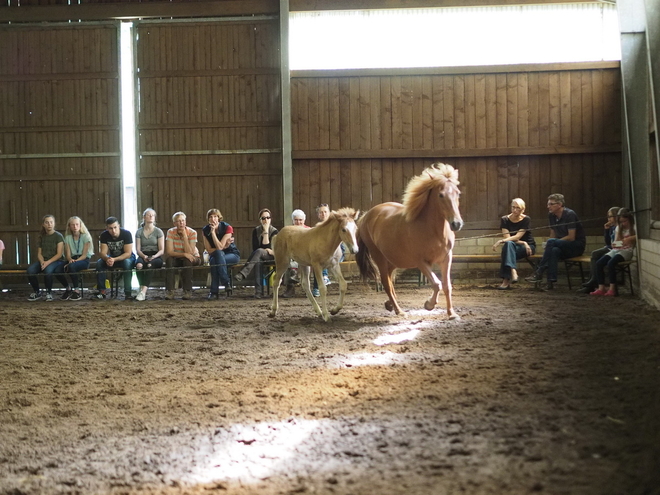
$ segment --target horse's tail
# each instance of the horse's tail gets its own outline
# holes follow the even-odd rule
[[[366,244],[360,234],[359,228],[357,234],[358,251],[355,256],[356,262],[359,269],[361,278],[364,281],[368,281],[370,277],[378,281],[378,273],[370,253]]]

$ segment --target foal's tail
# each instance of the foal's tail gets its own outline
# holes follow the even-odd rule
[[[359,269],[361,278],[364,281],[368,281],[370,277],[378,281],[378,273],[370,253],[367,246],[360,235],[360,230],[358,230],[357,235],[358,252],[355,254],[356,263]]]

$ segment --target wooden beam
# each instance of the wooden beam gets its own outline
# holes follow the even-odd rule
[[[620,69],[620,61],[596,61],[594,62],[578,62],[564,63],[493,65],[437,67],[358,69],[312,70],[297,70],[291,71],[291,79],[304,78],[353,77],[381,77],[423,75],[445,75],[478,74],[513,73],[528,72],[547,72],[551,71]]]
[[[499,6],[528,5],[574,3],[595,3],[594,0],[290,0],[290,11],[316,11],[339,10],[397,9],[410,8],[462,7]]]
[[[429,150],[425,149],[400,149],[378,150],[301,150],[293,152],[293,160],[326,160],[349,159],[389,159],[418,158],[477,157],[502,156],[524,156],[543,155],[576,154],[614,153],[621,152],[621,145],[580,146],[523,147],[498,148],[444,149]]]
[[[272,14],[278,14],[279,10],[277,0],[223,0],[217,1],[183,2],[103,3],[72,5],[55,5],[8,7],[0,8],[0,22],[53,22],[73,20],[81,20],[85,21],[115,19],[130,19],[212,17],[241,16]]]

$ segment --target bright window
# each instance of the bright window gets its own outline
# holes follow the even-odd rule
[[[620,41],[616,7],[608,4],[571,4],[492,7],[309,12],[292,13],[290,17],[290,66],[292,70],[360,68],[427,67],[620,60]]]

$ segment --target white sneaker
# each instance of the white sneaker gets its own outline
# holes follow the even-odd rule
[[[32,301],[30,302],[36,301],[41,299],[42,295],[40,291],[38,291],[30,294],[29,298],[28,296],[28,301]]]
[[[138,291],[138,292],[135,299],[138,301],[144,301],[145,299],[145,293],[141,291]]]
[[[324,284],[325,285],[327,286],[331,284],[331,282],[328,276],[323,276],[323,280]]]
[[[47,292],[45,297],[45,301],[48,302],[52,302],[53,300],[53,296],[51,292]]]

